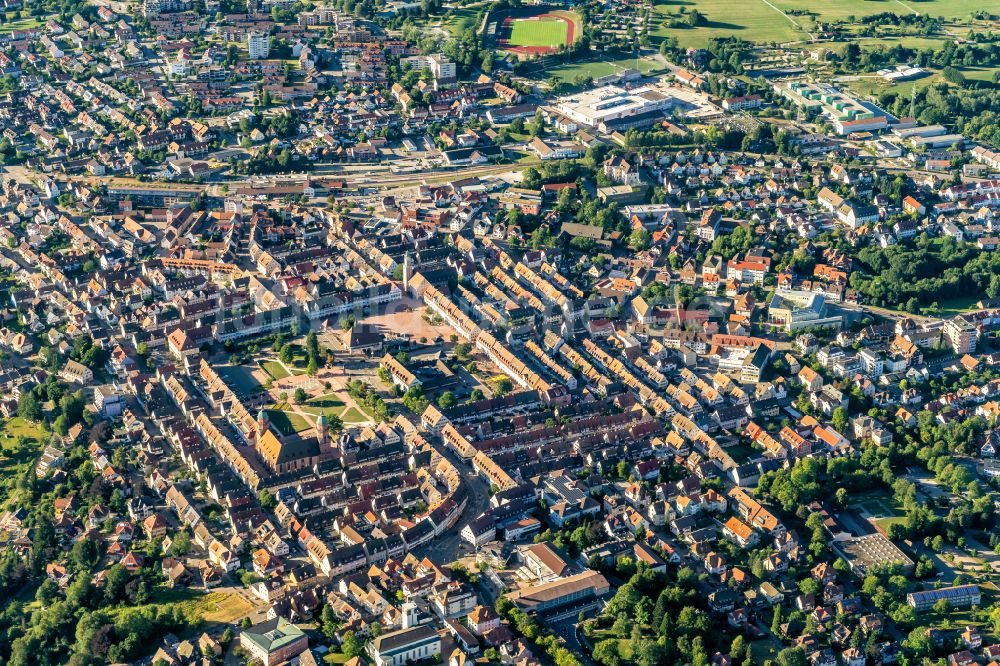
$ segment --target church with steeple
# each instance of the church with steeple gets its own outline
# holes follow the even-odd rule
[[[257,423],[257,434],[255,444],[256,451],[268,469],[274,473],[281,474],[312,466],[318,462],[323,448],[328,446],[328,424],[324,415],[319,417],[315,431],[308,431],[285,436],[274,429],[265,409],[258,412]]]

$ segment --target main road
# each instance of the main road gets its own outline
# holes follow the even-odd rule
[[[417,557],[429,556],[441,563],[451,563],[463,556],[474,553],[473,548],[462,540],[461,531],[470,522],[488,509],[491,495],[489,484],[468,464],[461,460],[450,449],[435,446],[459,471],[469,497],[467,506],[455,526],[442,536],[415,551]]]

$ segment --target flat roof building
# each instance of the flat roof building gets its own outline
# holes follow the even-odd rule
[[[588,571],[551,582],[511,592],[506,595],[517,607],[526,612],[541,612],[560,607],[578,600],[603,596],[609,591],[610,587],[605,577],[596,571]]]
[[[861,536],[840,542],[836,542],[834,546],[838,553],[848,564],[852,572],[859,576],[863,576],[874,568],[887,565],[900,565],[906,573],[912,572],[914,565],[913,561],[886,537],[881,534],[875,533],[869,535]]]
[[[940,600],[946,600],[952,608],[965,607],[979,605],[981,601],[981,590],[977,584],[948,587],[935,590],[912,592],[907,595],[907,603],[917,611],[922,611],[930,609]]]
[[[615,86],[606,86],[588,91],[561,98],[556,102],[555,109],[564,116],[578,123],[594,127],[653,112],[662,112],[672,108],[675,99],[663,91],[651,86],[645,86],[630,90]]]

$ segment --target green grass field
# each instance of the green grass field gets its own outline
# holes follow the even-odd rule
[[[178,609],[193,627],[198,627],[203,620],[208,625],[229,624],[252,613],[254,609],[252,605],[237,594],[229,592],[213,592],[209,594],[186,588],[171,588],[164,586],[158,586],[153,589],[148,606],[157,610],[166,607]],[[112,608],[112,615],[135,608],[143,608],[143,606]]]
[[[282,435],[287,436],[310,429],[314,426],[300,415],[296,413],[279,409],[268,409],[267,415],[270,422]]]
[[[372,420],[371,418],[357,409],[352,407],[345,411],[342,417],[343,422],[346,424],[352,424],[363,423]]]
[[[7,479],[12,479],[22,474],[34,463],[48,439],[48,433],[42,426],[25,420],[19,417],[0,422],[0,477]],[[13,484],[9,487],[0,485],[0,508],[6,505],[7,501],[13,497]],[[24,438],[21,445],[17,440]]]
[[[458,7],[456,8],[448,9],[447,13],[442,22],[442,28],[446,30],[453,36],[457,37],[467,30],[476,27],[476,18],[478,9],[474,7]]]
[[[674,36],[682,47],[706,48],[713,37],[737,37],[748,41],[765,42],[784,42],[808,39],[807,35],[788,20],[778,11],[770,7],[760,0],[750,0],[736,5],[728,0],[699,0],[695,6],[685,2],[667,2],[654,5],[654,22],[657,26],[652,33],[654,37]],[[668,28],[672,16],[683,21],[685,15],[677,13],[681,7],[695,8],[705,16],[705,23],[697,27]]]
[[[19,19],[15,21],[10,21],[0,24],[0,34],[4,34],[11,33],[18,30],[25,30],[38,28],[43,25],[43,21],[36,18],[30,18],[26,19]]]
[[[539,73],[549,77],[554,76],[569,83],[574,82],[579,77],[589,77],[595,79],[628,69],[637,69],[645,75],[659,68],[656,62],[643,58],[638,59],[632,58],[622,58],[618,59],[588,62],[570,63],[547,69]]]
[[[260,364],[264,371],[268,373],[273,379],[278,380],[283,379],[289,376],[289,374],[285,369],[282,364],[276,361],[262,361]]]
[[[962,67],[958,68],[961,72],[968,80],[981,81],[993,84],[995,74],[1000,71],[1000,67],[979,67],[971,66],[969,67]]]
[[[960,24],[971,23],[971,14],[984,8],[982,3],[974,0],[828,0],[820,4],[798,0],[752,0],[741,3],[732,3],[725,0],[698,0],[697,4],[683,0],[672,0],[654,5],[655,15],[662,20],[670,15],[683,21],[685,15],[678,13],[681,8],[696,9],[704,15],[706,23],[694,28],[669,28],[662,24],[654,32],[654,36],[673,36],[684,46],[704,48],[712,37],[733,36],[756,42],[781,42],[807,40],[817,22],[845,21],[852,17],[860,17],[886,12],[901,14],[927,14]],[[810,13],[799,15],[789,12],[804,10]],[[902,36],[901,41],[908,42],[911,38]]]
[[[872,519],[881,529],[887,532],[891,525],[905,523],[905,518],[902,508],[894,498],[885,493],[871,493],[864,496],[853,507]]]
[[[545,18],[534,18],[532,19],[515,19],[511,25],[511,32],[508,42],[511,46],[546,47],[556,47],[566,43],[568,28],[567,23],[561,19]]]
[[[334,415],[340,416],[345,407],[345,403],[340,399],[336,393],[332,393],[321,396],[311,399],[300,406],[303,412],[317,417],[321,414],[328,416]]]

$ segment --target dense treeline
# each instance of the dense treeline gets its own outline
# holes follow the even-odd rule
[[[1000,295],[1000,255],[989,252],[979,252],[971,245],[955,241],[949,237],[933,243],[923,235],[913,244],[901,244],[884,248],[873,245],[860,251],[857,257],[867,272],[855,271],[850,278],[850,286],[865,297],[866,302],[883,307],[901,307],[908,312],[916,312],[919,307],[957,297],[982,294],[994,299]]]

